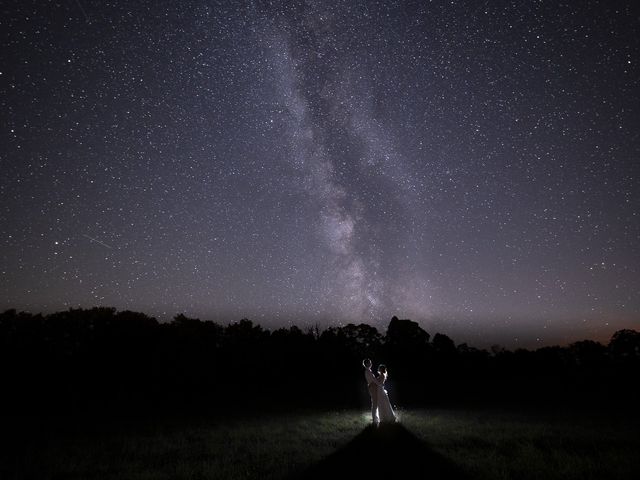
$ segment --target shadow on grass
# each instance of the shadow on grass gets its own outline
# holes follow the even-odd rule
[[[363,478],[369,480],[399,478],[460,479],[468,478],[459,468],[444,457],[432,450],[422,441],[400,424],[391,424],[378,427],[370,426],[366,428],[346,445],[310,468],[295,475],[291,479],[302,480],[308,479]]]

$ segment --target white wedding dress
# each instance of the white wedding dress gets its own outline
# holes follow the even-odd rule
[[[396,421],[396,417],[392,407],[389,399],[388,394],[384,387],[384,383],[386,379],[386,375],[379,375],[377,378],[377,394],[378,412],[378,416],[380,423],[392,423]]]

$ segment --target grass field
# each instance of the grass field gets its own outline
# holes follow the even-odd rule
[[[452,409],[400,411],[400,424],[389,428],[369,428],[367,411],[304,412],[242,418],[231,416],[223,419],[116,422],[70,427],[63,422],[36,428],[32,425],[16,438],[5,439],[11,446],[11,453],[4,452],[0,474],[1,478],[148,479],[190,478],[227,479],[332,478],[339,474],[365,478],[415,478],[408,473],[415,470],[430,478],[529,479],[623,479],[640,478],[640,425],[637,418],[581,412],[530,412]]]

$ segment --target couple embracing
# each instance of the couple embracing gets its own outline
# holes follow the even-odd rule
[[[388,394],[384,387],[384,384],[387,378],[387,370],[385,365],[380,364],[378,368],[378,376],[374,375],[371,369],[372,365],[372,361],[367,358],[362,361],[365,368],[365,378],[367,382],[369,392],[371,397],[372,413],[372,420],[374,425],[381,423],[392,423],[396,421],[396,417],[389,400]]]

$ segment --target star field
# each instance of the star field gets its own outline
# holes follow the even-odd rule
[[[0,307],[44,311],[99,305],[142,311],[167,320],[179,313],[223,322],[249,318],[268,327],[365,322],[383,329],[393,315],[418,321],[430,332],[439,331],[472,344],[542,345],[586,338],[607,339],[616,329],[640,326],[640,189],[639,12],[632,2],[463,1],[363,2],[103,2],[77,1],[2,4],[0,102],[2,112],[0,198]]]

